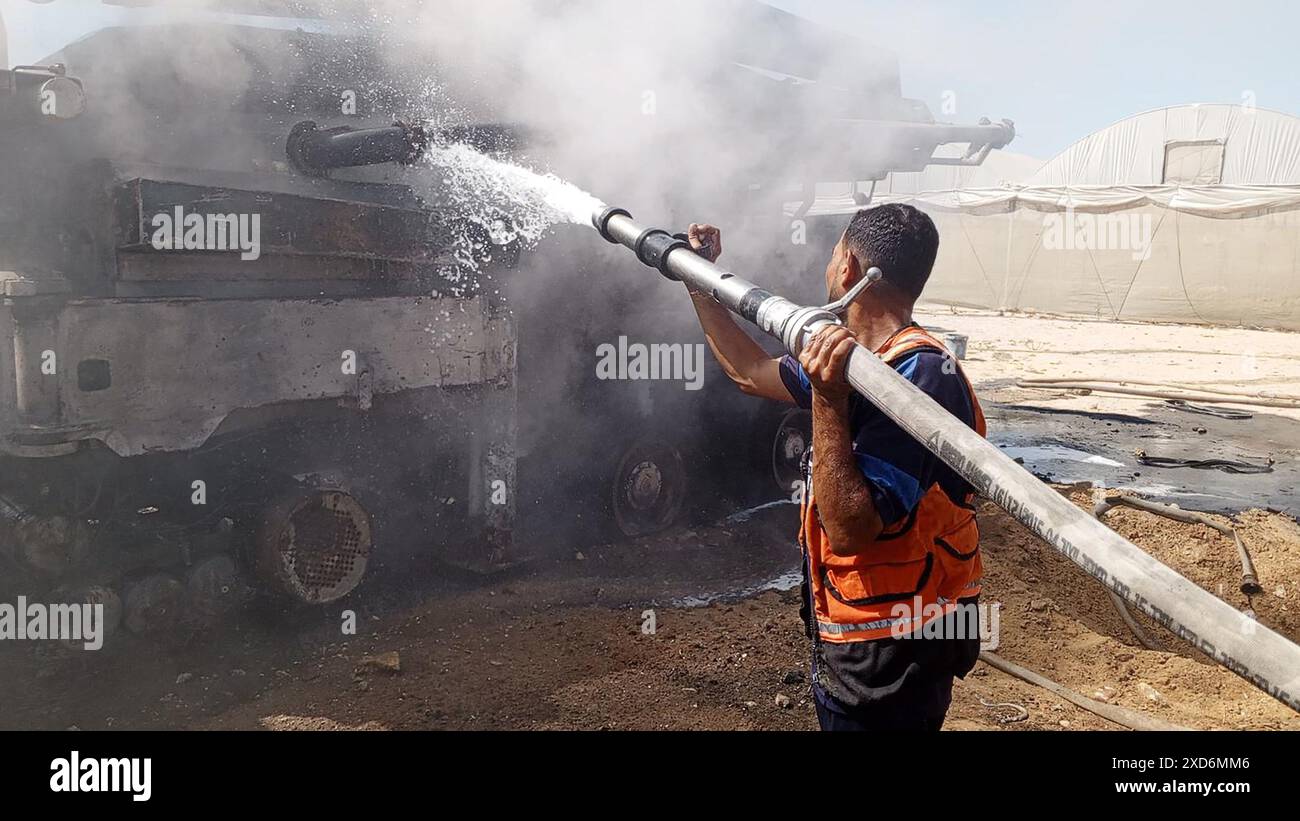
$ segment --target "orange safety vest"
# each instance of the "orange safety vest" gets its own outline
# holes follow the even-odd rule
[[[929,487],[910,517],[890,527],[852,556],[834,555],[819,519],[809,466],[801,512],[800,545],[804,552],[817,630],[822,641],[840,643],[874,640],[909,634],[955,610],[959,601],[980,594],[982,562],[972,493],[955,504],[937,482]],[[907,326],[884,343],[877,353],[888,365],[919,349],[946,350],[938,340],[917,326]],[[964,374],[957,369],[970,398],[978,434],[986,436],[985,418],[974,392]]]

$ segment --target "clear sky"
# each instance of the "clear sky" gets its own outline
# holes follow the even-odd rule
[[[1210,2],[1203,0],[1042,0],[1030,3],[1013,0],[767,0],[770,4],[889,48],[900,56],[904,95],[923,100],[940,121],[972,121],[984,116],[1014,119],[1019,134],[1008,150],[1048,159],[1081,137],[1132,114],[1169,105],[1197,102],[1241,103],[1250,94],[1257,106],[1300,116],[1300,3],[1293,0]],[[945,91],[956,104],[956,114],[943,114]]]
[[[1252,102],[1260,107],[1300,115],[1300,2],[1293,0],[942,0],[766,0],[771,4],[890,49],[900,56],[904,94],[925,101],[940,121],[972,122],[983,116],[1014,119],[1019,135],[1009,149],[1046,160],[1085,135],[1132,114],[1153,108],[1192,102]],[[0,9],[10,24],[10,59],[15,62],[39,59],[65,43],[69,20],[86,31],[127,18],[139,20],[150,12],[75,0],[57,0],[45,7],[21,0],[0,0]],[[956,106],[945,111],[945,99]]]

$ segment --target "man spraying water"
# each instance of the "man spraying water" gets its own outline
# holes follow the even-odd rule
[[[938,233],[930,217],[908,205],[886,205],[858,212],[834,249],[824,277],[832,301],[850,296],[842,325],[827,325],[805,344],[799,359],[770,357],[714,298],[692,290],[691,296],[710,347],[727,375],[746,393],[811,409],[814,441],[805,474],[800,540],[804,560],[803,615],[813,645],[812,680],[820,726],[827,730],[939,730],[950,704],[953,679],[970,672],[979,654],[979,633],[958,623],[975,612],[982,566],[970,485],[849,386],[844,371],[855,342],[872,351],[965,424],[984,435],[984,419],[972,388],[944,347],[912,320],[912,309],[928,279],[937,254]],[[687,233],[692,247],[713,262],[723,250],[720,230],[696,223]],[[882,272],[878,282],[869,282],[873,267]]]

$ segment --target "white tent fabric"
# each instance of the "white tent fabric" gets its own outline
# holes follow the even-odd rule
[[[900,201],[914,204],[934,217],[942,238],[939,256],[925,299],[929,303],[1130,320],[1234,325],[1300,330],[1300,119],[1262,110],[1247,112],[1237,106],[1184,106],[1138,115],[1078,142],[1019,185],[877,194],[875,202]],[[858,207],[847,194],[819,197],[808,217],[852,214]]]
[[[1217,218],[1243,218],[1273,211],[1300,208],[1300,185],[1287,186],[1056,186],[1049,187],[1011,186],[1000,188],[921,192],[913,194],[889,195],[878,192],[873,202],[908,201],[927,211],[941,210],[988,214],[1001,213],[1023,209],[1047,212],[1068,210],[1083,213],[1104,213],[1153,205],[1163,208]],[[820,196],[808,213],[812,215],[851,214],[859,208],[849,195]]]
[[[1221,147],[1222,162],[1220,178],[1205,180],[1207,184],[1238,185],[1300,185],[1300,119],[1277,112],[1239,105],[1188,105],[1154,110],[1133,116],[1082,139],[1043,166],[1026,184],[1032,186],[1123,185],[1165,185],[1167,149],[1176,157],[1198,147],[1203,155],[1212,155],[1211,147]]]

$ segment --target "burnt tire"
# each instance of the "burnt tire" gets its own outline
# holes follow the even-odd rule
[[[622,535],[630,537],[644,536],[664,530],[676,523],[682,513],[687,487],[687,476],[683,461],[677,448],[667,443],[641,439],[625,449],[616,463],[610,478],[610,509],[614,525]]]
[[[798,482],[803,480],[802,463],[805,454],[812,442],[812,427],[811,412],[800,409],[792,409],[783,414],[778,421],[770,437],[770,460],[769,469],[776,491],[789,496],[795,492]]]

